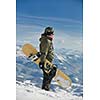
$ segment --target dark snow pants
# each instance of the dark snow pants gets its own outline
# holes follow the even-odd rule
[[[56,70],[57,70],[55,66],[50,72],[48,75],[43,69],[43,78],[42,89],[44,89],[48,91],[50,90],[50,86],[52,79],[55,75],[56,74]]]

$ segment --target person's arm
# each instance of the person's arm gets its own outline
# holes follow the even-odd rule
[[[44,63],[45,62],[48,51],[49,47],[50,43],[49,45],[49,40],[44,40],[46,41],[41,41],[40,46],[41,58],[40,56],[41,62],[42,63]]]

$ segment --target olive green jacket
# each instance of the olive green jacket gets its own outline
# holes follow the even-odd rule
[[[46,36],[45,37],[42,33],[40,40],[40,47],[39,45],[40,49],[41,57],[40,56],[41,62],[45,62],[46,59],[50,61],[51,63],[54,57],[54,50],[52,40],[50,39]]]

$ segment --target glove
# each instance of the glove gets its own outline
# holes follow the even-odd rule
[[[43,69],[44,67],[44,62],[40,62],[39,65],[40,69]]]

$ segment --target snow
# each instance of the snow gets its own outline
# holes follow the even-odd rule
[[[67,92],[67,91],[57,88],[55,92],[53,91],[47,91],[40,89],[42,88],[36,87],[34,83],[31,84],[30,81],[28,81],[23,83],[21,82],[17,82],[16,87],[16,100],[82,100],[82,99],[81,95],[80,97],[73,95],[72,94]]]
[[[60,55],[57,54],[58,59],[62,61],[64,61],[64,58]]]
[[[78,82],[79,80],[76,76],[75,80]]]

